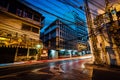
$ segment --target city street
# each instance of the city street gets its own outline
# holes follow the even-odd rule
[[[26,64],[26,66],[22,66],[13,68],[13,67],[5,69],[2,69],[0,72],[0,73],[4,72],[3,73],[7,75],[3,75],[1,74],[1,80],[29,80],[27,79],[32,80],[62,80],[60,79],[64,80],[68,79],[69,80],[79,79],[78,80],[82,78],[83,79],[90,80],[90,78],[88,74],[87,75],[87,70],[83,70],[85,69],[84,63],[89,60],[82,60],[76,59],[74,60],[68,60],[64,61],[52,62],[49,63],[35,64],[27,66]]]
[[[117,71],[113,70],[110,70],[106,68],[99,67],[91,65],[84,65],[85,63],[90,61],[90,59],[75,59],[71,60],[65,60],[53,62],[40,63],[28,65],[19,66],[15,67],[16,66],[7,68],[1,68],[0,73],[1,73],[0,76],[0,80],[120,80],[119,73],[120,75],[120,72],[116,70]]]
[[[120,0],[12,0],[14,1],[8,0],[0,0],[0,80],[120,80]]]

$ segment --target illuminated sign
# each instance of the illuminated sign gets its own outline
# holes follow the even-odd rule
[[[48,51],[46,50],[42,50],[41,57],[47,57],[48,55]]]

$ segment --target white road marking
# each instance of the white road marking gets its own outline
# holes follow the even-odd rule
[[[38,74],[43,74],[52,75],[54,75],[46,72],[41,72],[40,70],[47,68],[49,67],[42,67],[44,68],[40,68],[32,70],[33,73]]]
[[[60,75],[60,73],[65,73],[61,68],[61,67],[63,64],[62,65],[61,64],[54,66],[50,66],[50,69],[49,70],[56,75]]]

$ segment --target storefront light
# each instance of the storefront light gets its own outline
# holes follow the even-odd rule
[[[41,45],[39,44],[35,46],[39,49],[40,47],[41,49]]]
[[[11,40],[3,37],[0,37],[0,40]]]
[[[54,58],[55,56],[55,50],[51,50],[51,53]]]
[[[65,49],[61,49],[60,51],[65,51]]]

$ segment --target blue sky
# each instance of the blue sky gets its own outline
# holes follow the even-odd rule
[[[73,14],[77,13],[81,19],[85,20],[86,16],[85,18],[85,14],[84,11],[83,11],[79,9],[78,10],[79,6],[84,6],[83,1],[84,0],[22,0],[26,3],[27,1],[30,5],[29,6],[33,8],[45,16],[45,25],[43,29],[44,31],[44,28],[54,21],[54,20],[58,18],[59,19],[63,20],[66,24],[74,26],[74,24],[72,22],[76,21],[74,20],[74,16]]]

